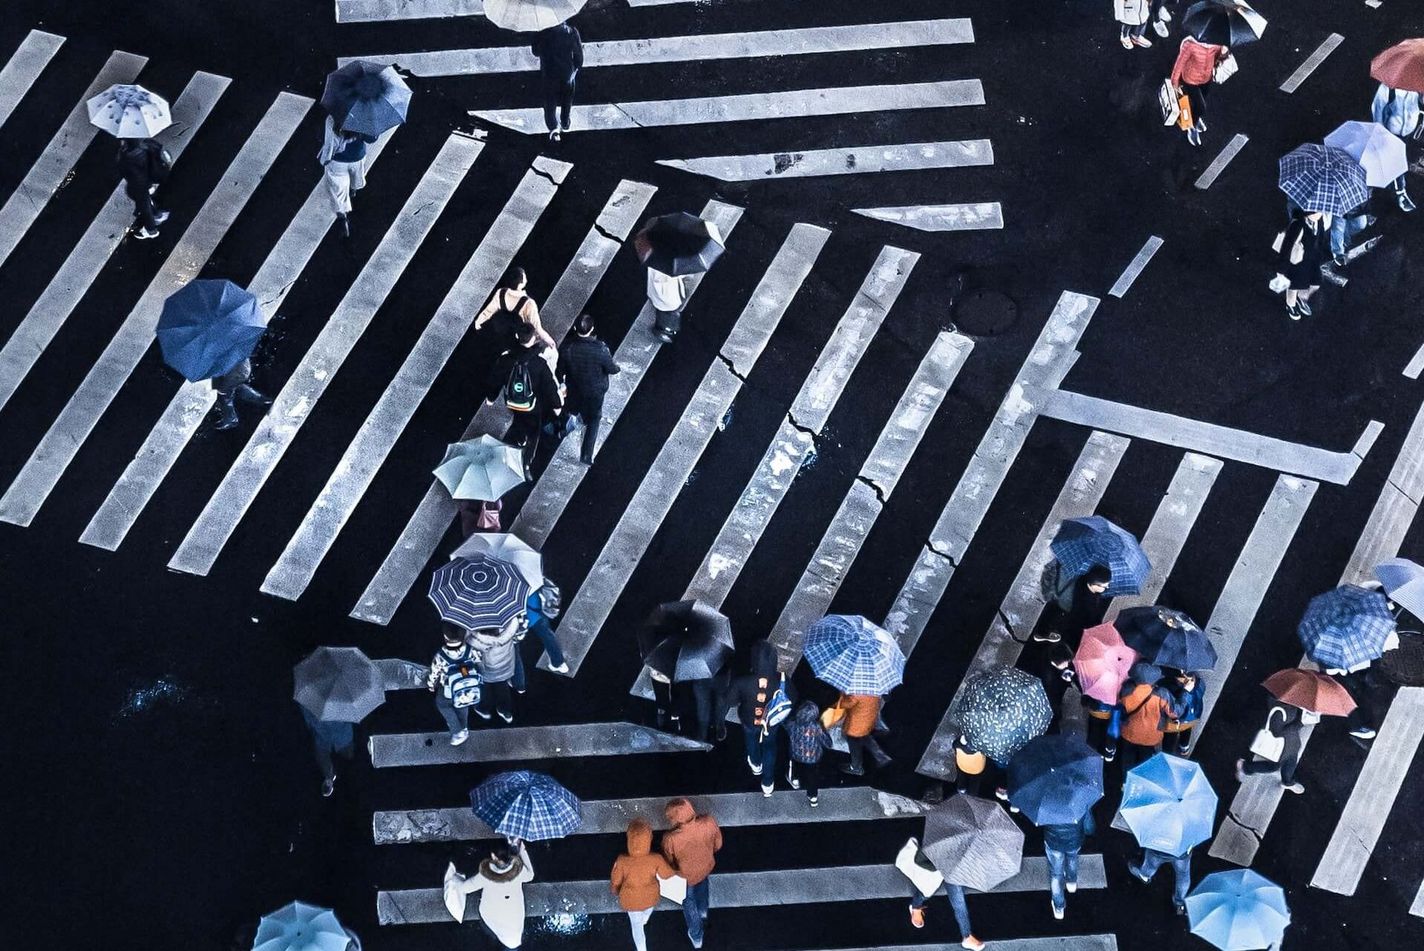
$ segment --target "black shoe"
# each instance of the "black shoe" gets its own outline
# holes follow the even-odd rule
[[[1298,304],[1288,304],[1286,306],[1286,312],[1288,317],[1292,320],[1298,321],[1301,317],[1303,313]]]
[[[224,401],[219,404],[221,414],[219,419],[213,429],[221,431],[228,430],[237,426],[239,422],[239,418],[233,401]]]
[[[841,765],[839,768],[840,772],[855,776],[864,776],[864,768],[847,763]]]
[[[1416,210],[1416,205],[1405,191],[1396,192],[1398,205],[1403,212],[1409,213]]]
[[[1186,905],[1182,902],[1178,902],[1174,901],[1173,903],[1176,916],[1186,916],[1187,912]]]
[[[580,462],[584,465],[588,466],[592,466],[594,459],[590,456],[580,455]]]
[[[1307,301],[1303,298],[1297,300],[1297,308],[1302,315],[1307,316],[1311,316],[1313,312]]]
[[[153,217],[156,224],[161,225],[167,221],[170,217],[170,213],[167,211],[155,211]]]
[[[1332,262],[1336,268],[1344,268],[1348,266],[1348,260],[1345,254],[1332,254]]]
[[[675,340],[675,335],[667,331],[660,329],[655,329],[653,332],[654,336],[659,340],[665,343],[671,343]]]
[[[337,217],[342,229],[343,236],[350,239],[351,233],[350,223],[348,214],[340,213]]]
[[[272,404],[272,399],[254,388],[247,384],[240,384],[235,391],[235,399],[251,405],[268,407]]]

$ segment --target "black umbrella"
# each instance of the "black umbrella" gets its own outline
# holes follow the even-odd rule
[[[635,249],[641,261],[650,268],[672,276],[695,274],[707,271],[723,252],[723,239],[717,225],[686,212],[680,212],[651,218],[635,237]]]
[[[675,682],[709,679],[719,673],[726,665],[735,650],[730,621],[718,611],[698,601],[686,600],[663,604],[654,610],[638,633],[639,650],[646,667]]]
[[[1257,12],[1242,0],[1203,0],[1188,9],[1183,19],[1184,31],[1203,43],[1234,47],[1254,42],[1260,38],[1268,22]]]
[[[1217,659],[1216,649],[1200,626],[1191,617],[1180,611],[1155,605],[1124,609],[1114,623],[1124,642],[1138,653],[1143,660],[1156,665],[1191,671],[1210,670],[1215,666]]]
[[[320,105],[332,116],[337,128],[348,133],[375,137],[405,122],[412,92],[392,66],[357,60],[328,74]]]

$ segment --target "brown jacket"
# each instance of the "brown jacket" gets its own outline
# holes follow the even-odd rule
[[[876,726],[882,698],[872,695],[850,695],[842,694],[836,705],[847,711],[844,723],[845,735],[849,737],[864,737],[870,735]]]
[[[620,906],[626,911],[645,911],[655,906],[660,898],[658,878],[671,878],[676,872],[661,854],[651,854],[652,828],[644,819],[635,819],[629,824],[627,832],[627,853],[619,856],[612,867],[610,883],[611,890],[619,899]]]
[[[672,827],[662,835],[662,852],[678,873],[685,878],[689,886],[695,886],[707,878],[715,867],[714,853],[722,847],[722,834],[715,819],[709,815],[697,815],[691,803],[685,797],[669,801],[665,808],[665,816]]]
[[[1159,690],[1148,684],[1136,684],[1131,692],[1122,697],[1120,701],[1125,713],[1121,727],[1122,740],[1141,746],[1154,747],[1161,743],[1164,735],[1160,725],[1164,718],[1174,717],[1176,713]]]

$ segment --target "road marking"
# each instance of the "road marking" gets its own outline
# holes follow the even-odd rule
[[[623,179],[610,198],[541,309],[541,323],[554,339],[562,339],[583,309],[657,188],[653,186]],[[457,503],[441,483],[434,479],[389,553],[351,611],[349,616],[381,625],[388,623],[436,550],[458,511]],[[481,404],[461,438],[466,441],[484,434],[502,435],[511,423],[511,414],[500,401]]]
[[[1197,180],[1194,184],[1196,188],[1204,190],[1209,188],[1225,168],[1244,147],[1250,141],[1246,135],[1237,132]]]
[[[1148,238],[1144,245],[1117,280],[1109,291],[1109,295],[1120,299],[1124,296],[1165,241],[1161,237],[1154,235]]]
[[[312,344],[168,563],[168,568],[202,576],[209,571],[225,543],[290,444],[325,389],[380,308],[484,146],[480,142],[454,134],[448,138],[386,234]]]
[[[855,896],[856,900],[905,899],[908,886],[904,875],[892,864],[796,869],[793,875],[784,870],[749,872],[719,872],[710,878],[710,908],[757,907],[825,902],[829,896]],[[622,914],[616,895],[611,894],[606,877],[595,881],[534,882],[524,887],[525,917],[543,917],[555,914]],[[436,923],[451,920],[439,888],[378,891],[377,902],[378,919],[382,925]],[[1047,862],[1042,856],[1024,857],[1020,872],[992,890],[996,893],[1046,891],[1048,885]],[[1101,854],[1083,854],[1080,859],[1078,886],[1086,890],[1107,887]],[[478,902],[467,903],[464,921],[478,921]],[[679,906],[663,898],[656,909],[675,910]]]
[[[593,757],[710,750],[711,745],[629,723],[587,723],[570,725],[491,728],[471,731],[468,740],[459,747],[450,746],[448,733],[380,734],[371,736],[368,745],[374,768],[442,765],[458,763]]]
[[[900,206],[852,209],[855,214],[928,232],[942,232],[972,230],[990,230],[1003,228],[1002,210],[999,202],[981,202],[973,203]]]
[[[426,689],[426,681],[429,670],[429,666],[398,658],[382,658],[371,661],[377,668],[383,680],[383,690],[388,691]]]
[[[979,79],[940,82],[838,87],[671,100],[637,101],[573,106],[572,124],[575,131],[612,130],[850,114],[857,113],[984,105],[984,95]],[[470,110],[473,117],[519,132],[544,134],[543,108]]]
[[[558,624],[559,639],[571,677],[575,676],[649,545],[752,370],[830,236],[829,230],[799,223],[793,226],[679,419],[649,468]],[[824,353],[836,353],[839,362],[853,367],[858,353],[847,361],[844,346],[868,343],[903,282],[896,271],[886,283],[884,267],[873,271],[861,293],[871,305],[854,307],[846,314]]]
[[[1382,423],[1371,420],[1351,451],[1335,452],[1130,405],[1057,389],[1036,388],[1030,397],[1041,401],[1040,414],[1051,418],[1119,433],[1136,438],[1340,485],[1347,485],[1383,427]]]
[[[1409,909],[1410,914],[1416,916],[1424,917],[1424,883],[1421,884]]]
[[[772,178],[792,178],[994,165],[994,157],[990,139],[913,143],[883,146],[867,146],[745,155],[733,155],[657,160],[659,164],[725,181],[748,181]]]
[[[1279,88],[1286,93],[1293,93],[1344,40],[1342,35],[1332,32],[1320,45],[1287,79]]]
[[[83,532],[79,542],[112,551],[120,545],[214,405],[216,396],[208,380],[195,383],[185,382],[174,396]],[[264,324],[271,321],[336,218],[325,182],[319,182],[271,251],[247,288],[258,299]],[[388,133],[368,148],[366,163],[367,176],[390,138]]]
[[[282,92],[263,117],[145,291],[0,500],[0,520],[21,525],[29,525],[122,386],[153,343],[156,325],[165,299],[195,278],[245,205],[312,104],[312,99]]]
[[[702,34],[591,42],[583,44],[583,69],[599,67],[816,54],[934,46],[975,42],[970,20],[955,18],[736,33]],[[538,70],[539,62],[527,44],[515,46],[374,55],[358,58],[395,64],[419,77],[495,74]]]
[[[5,123],[54,55],[65,41],[64,37],[38,30],[30,30],[15,52],[0,71],[0,127]]]
[[[63,185],[70,172],[99,131],[89,120],[86,101],[112,85],[133,82],[147,62],[146,57],[116,50],[111,55],[15,190],[0,209],[0,265],[5,262],[54,195]]]
[[[134,215],[132,202],[120,182],[19,325],[0,350],[0,409],[8,403],[124,238]],[[225,91],[230,79],[199,71],[172,106],[173,124],[157,136],[176,161]]]
[[[335,0],[335,18],[338,23],[366,22],[466,16],[483,16],[483,0]]]
[[[574,439],[562,442],[522,506],[515,521],[508,529],[535,548],[541,548],[590,468],[578,461],[580,440]],[[603,408],[602,426],[597,449],[601,448],[662,345],[651,333],[653,310],[651,304],[645,302],[614,356],[621,373],[611,377]],[[716,224],[726,240],[742,216],[742,208],[710,200],[701,212],[701,217]],[[701,274],[688,277],[687,285],[689,302],[705,276]]]
[[[1065,519],[1093,515],[1130,442],[1127,438],[1096,431],[1090,435],[1058,497],[1029,548],[1027,556],[959,684],[915,771],[923,775],[948,780],[955,778],[953,747],[958,734],[957,709],[966,681],[1000,666],[1014,666],[1045,607],[1040,591],[1040,577],[1053,556],[1049,544]]]
[[[1421,345],[1404,370],[1402,374],[1411,379],[1418,379],[1422,372],[1424,372],[1424,345]]]

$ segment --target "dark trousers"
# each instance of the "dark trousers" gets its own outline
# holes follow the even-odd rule
[[[533,460],[538,447],[538,443],[544,415],[537,408],[533,411],[512,413],[512,422],[507,433],[507,440],[513,444],[523,447],[523,455],[526,465]]]
[[[762,767],[761,780],[762,785],[774,785],[778,743],[779,728],[774,728],[764,737],[760,726],[743,726],[746,754],[749,764],[756,763]]]
[[[1181,88],[1189,100],[1193,121],[1204,120],[1207,108],[1206,91],[1209,84],[1196,86],[1184,82]]]
[[[819,794],[820,782],[820,762],[814,763],[803,763],[790,758],[788,765],[788,781],[794,779],[800,783],[800,787],[809,798],[817,798]]]
[[[1364,727],[1376,727],[1375,719],[1371,711],[1371,695],[1374,685],[1370,668],[1349,673],[1332,675],[1345,688],[1356,702],[1357,706],[1346,718],[1347,729],[1354,730]]]
[[[1284,744],[1282,754],[1279,763],[1248,756],[1243,766],[1243,772],[1248,775],[1268,773],[1279,771],[1282,785],[1291,785],[1295,780],[1295,775],[1301,750],[1299,726],[1297,723],[1293,728],[1288,728],[1283,736]]]
[[[495,712],[513,716],[513,705],[510,681],[487,681],[482,684],[480,701],[477,706],[481,712],[489,713],[492,704]]]
[[[543,88],[544,117],[547,129],[552,132],[560,126],[567,131],[571,124],[571,111],[575,89],[576,74],[566,81],[555,78],[543,77]],[[559,125],[556,125],[556,108],[559,113]]]
[[[578,399],[570,399],[566,412],[579,418],[583,426],[583,432],[580,457],[583,462],[592,462],[601,423],[604,394],[600,393],[595,396],[587,396],[580,394]],[[571,420],[566,432],[572,431]]]
[[[561,666],[565,660],[564,655],[555,633],[547,618],[542,618],[528,629],[535,635],[548,655],[551,666]]]
[[[701,742],[707,739],[712,713],[712,706],[715,692],[713,681],[704,679],[679,683],[676,687],[654,680],[653,687],[655,702],[659,708],[667,711],[673,716],[680,718],[681,708],[691,705],[692,729],[683,733]]]
[[[1121,744],[1121,765],[1124,773],[1147,760],[1157,752],[1157,747],[1141,745],[1123,740]]]
[[[676,336],[680,330],[681,310],[669,311],[655,309],[655,316],[654,325],[656,330],[661,331],[670,336]]]
[[[135,210],[135,219],[140,226],[149,230],[157,230],[159,226],[155,217],[155,207],[151,196],[145,189],[138,197],[130,196],[134,202]]]
[[[314,752],[323,780],[334,780],[337,775],[333,757],[338,755],[350,759],[354,753],[354,724],[342,722],[320,721],[302,707],[304,718],[311,732],[313,740]]]

